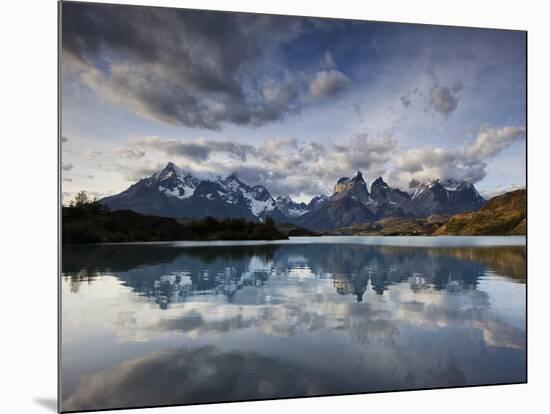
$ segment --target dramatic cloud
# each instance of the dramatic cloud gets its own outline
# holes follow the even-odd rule
[[[525,139],[526,133],[526,129],[523,127],[505,127],[497,129],[495,128],[485,128],[487,127],[481,129],[474,144],[467,151],[468,156],[474,159],[484,159],[493,157],[501,151],[516,141]]]
[[[117,164],[116,168],[121,171],[126,181],[135,182],[145,177],[150,176],[156,172],[161,170],[165,165],[160,163],[154,164],[148,163],[144,165],[128,165]]]
[[[468,179],[484,191],[524,181],[524,150],[515,144],[516,153],[505,150],[525,137],[525,123],[525,34],[520,32],[327,20],[101,4],[63,4],[62,34],[63,164],[79,166],[72,182],[64,182],[64,190],[76,192],[83,188],[106,192],[121,192],[127,185],[172,161],[203,178],[235,172],[247,183],[265,185],[272,193],[306,197],[331,192],[335,181],[360,169],[369,183],[381,174],[390,184],[405,188],[412,179],[442,178]],[[512,166],[505,176],[498,175],[509,162]],[[513,127],[479,129],[484,125]]]
[[[274,137],[253,145],[226,140],[199,139],[164,139],[156,136],[128,139],[127,145],[116,150],[110,155],[90,160],[97,163],[96,168],[104,173],[117,173],[126,181],[135,182],[162,169],[168,160],[201,178],[213,178],[234,173],[242,180],[251,185],[264,185],[274,196],[287,195],[305,201],[318,194],[331,194],[336,181],[341,177],[354,175],[356,171],[362,171],[366,181],[370,183],[379,176],[383,177],[393,186],[406,190],[411,182],[421,182],[434,179],[467,181],[477,183],[485,178],[489,161],[511,145],[525,138],[525,127],[508,127],[480,129],[475,139],[463,147],[445,148],[430,146],[403,150],[391,133],[372,138],[366,133],[353,135],[337,143],[311,142],[294,138]],[[64,165],[66,171],[72,168],[72,164]]]
[[[525,139],[525,127],[512,127],[490,128],[485,127],[480,129],[474,142],[463,148],[447,149],[432,147],[426,147],[418,149],[412,149],[398,153],[394,159],[396,170],[391,173],[391,181],[398,183],[403,187],[413,179],[420,181],[438,178],[443,180],[447,179],[464,180],[475,183],[483,179],[487,173],[487,161],[496,156],[503,150],[515,142]]]
[[[469,160],[465,158],[461,152],[452,150],[446,150],[439,148],[425,147],[425,148],[406,151],[397,156],[395,160],[397,169],[393,171],[390,178],[390,182],[397,185],[402,188],[407,188],[409,182],[414,179],[421,182],[429,180],[438,179],[444,180],[451,179],[476,183],[485,177],[486,173],[486,163],[483,161],[477,161],[473,163]]]
[[[351,80],[346,75],[339,71],[334,69],[332,70],[326,70],[317,72],[310,84],[310,92],[313,97],[319,98],[331,96],[334,96],[344,91],[351,84]]]
[[[63,7],[63,62],[69,76],[74,76],[108,101],[148,118],[171,124],[216,129],[225,123],[257,126],[281,118],[298,109],[300,87],[290,72],[280,63],[282,46],[300,33],[304,19],[288,17],[283,19],[271,16],[216,13],[197,11],[159,8],[138,8],[110,5],[67,5]],[[345,78],[337,74],[329,74],[324,92],[334,92],[341,88]]]
[[[421,171],[426,168],[430,169],[431,168],[448,164],[453,162],[459,155],[455,151],[447,150],[440,148],[427,147],[420,149],[412,149],[404,152],[395,157],[396,167],[401,171],[412,173],[415,173]]]
[[[247,160],[247,155],[251,154],[255,152],[255,146],[244,144],[238,144],[231,141],[219,141],[200,139],[190,141],[164,140],[158,137],[147,137],[140,139],[135,139],[134,142],[141,146],[150,148],[168,156],[180,156],[195,161],[204,161],[208,159],[212,153],[226,154],[243,162]]]
[[[269,138],[258,145],[240,144],[230,141],[219,141],[201,139],[191,140],[169,140],[156,137],[134,138],[129,143],[142,148],[147,148],[160,155],[164,160],[169,159],[201,176],[235,173],[244,181],[252,185],[263,184],[275,195],[289,195],[309,197],[324,193],[330,193],[337,179],[355,173],[358,169],[373,178],[386,173],[386,166],[397,143],[390,135],[372,139],[366,134],[357,134],[338,144],[326,144],[304,141],[292,138]],[[137,171],[134,166],[126,169],[126,176],[141,178],[152,173],[149,165],[144,171]],[[140,172],[147,173],[140,176]]]
[[[361,169],[369,170],[375,165],[379,166],[384,164],[389,161],[391,151],[396,147],[396,141],[390,136],[385,136],[379,139],[373,140],[369,138],[367,134],[358,134],[342,145],[334,145],[335,152],[331,155],[338,161],[339,166],[351,172]]]
[[[463,88],[462,83],[457,81],[450,87],[444,86],[437,84],[430,90],[430,106],[436,111],[444,115],[448,116],[458,108],[459,100],[458,94]]]

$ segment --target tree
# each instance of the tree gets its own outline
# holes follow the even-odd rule
[[[75,197],[74,202],[75,207],[82,207],[90,203],[90,200],[85,190],[82,190],[77,193]]]

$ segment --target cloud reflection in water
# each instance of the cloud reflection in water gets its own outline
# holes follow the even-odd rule
[[[92,262],[100,276],[79,289],[64,289],[64,336],[86,327],[91,342],[79,348],[67,340],[67,354],[93,360],[94,338],[107,338],[107,349],[129,350],[139,340],[139,350],[98,367],[92,360],[82,369],[68,369],[63,381],[77,384],[64,388],[64,410],[264,398],[525,381],[524,276],[521,263],[525,258],[525,247],[471,248],[409,248],[329,244],[311,245],[290,245],[180,248],[153,246],[99,246],[83,252],[79,247],[65,251],[64,271],[70,276]],[[520,310],[512,317],[498,309],[502,299],[502,285],[514,293],[507,307]]]

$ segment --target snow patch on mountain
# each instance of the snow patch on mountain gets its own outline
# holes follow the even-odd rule
[[[437,184],[437,180],[429,180],[431,181],[422,182],[409,189],[408,193],[410,196],[410,200],[412,201],[416,199],[423,193],[427,190],[431,189]]]
[[[243,198],[248,205],[252,214],[257,217],[264,215],[274,210],[276,206],[275,201],[264,186],[257,186],[252,188],[238,179],[234,174],[232,174],[224,179],[218,177],[217,182],[223,190],[218,192],[222,198],[227,202],[233,204],[238,202],[239,198]]]
[[[309,211],[309,206],[304,203],[298,203],[294,201],[288,196],[280,196],[275,199],[276,206],[280,212],[284,215],[288,217],[294,217],[292,218],[301,217]]]
[[[442,186],[448,191],[459,191],[475,189],[475,187],[470,183],[466,181],[461,182],[455,180],[449,179],[442,182],[441,183]]]
[[[163,187],[162,184],[158,186],[159,191],[164,192],[168,196],[177,198],[182,200],[193,196],[196,187],[187,186],[180,184],[171,189]]]
[[[248,200],[251,211],[257,217],[271,211],[275,208],[274,201],[272,200],[258,200],[254,198],[249,194],[242,194]]]
[[[307,209],[291,208],[289,208],[288,211],[288,215],[292,217],[299,217],[307,213],[308,211]]]

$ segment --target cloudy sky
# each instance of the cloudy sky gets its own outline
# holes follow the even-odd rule
[[[120,192],[139,179],[149,175],[171,161],[204,179],[234,172],[247,184],[264,184],[274,196],[288,194],[303,202],[318,194],[330,193],[336,180],[361,170],[369,184],[380,175],[391,185],[407,190],[410,180],[445,179],[469,180],[486,197],[525,185],[526,108],[525,103],[525,36],[524,32],[195,11],[189,10],[112,5],[63,3],[62,18],[62,186],[65,200],[82,188],[99,197]]]

